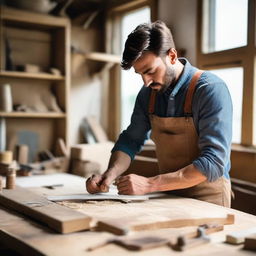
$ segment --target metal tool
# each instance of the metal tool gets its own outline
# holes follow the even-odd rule
[[[184,251],[191,248],[205,244],[210,242],[210,238],[209,238],[208,234],[219,231],[223,230],[223,226],[219,225],[209,225],[205,224],[207,225],[202,225],[198,227],[196,237],[192,238],[185,235],[179,236],[177,239],[177,243],[175,244],[170,244],[170,245],[174,250],[179,251]]]

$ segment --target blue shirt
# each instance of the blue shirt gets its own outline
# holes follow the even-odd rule
[[[194,123],[199,137],[198,144],[200,151],[199,157],[193,161],[194,166],[202,172],[207,178],[211,182],[224,175],[227,178],[229,178],[232,131],[232,113],[233,111],[231,98],[227,87],[224,81],[209,71],[205,71],[198,80],[192,103],[192,111]],[[121,133],[112,151],[122,151],[129,155],[132,161],[136,153],[140,151],[151,130],[151,126],[148,112],[149,100],[152,88],[143,86],[137,96],[130,124],[127,129]],[[187,89],[193,75],[197,69],[190,64],[184,57],[179,59],[184,65],[184,69],[175,86],[171,86],[163,93],[158,93],[155,106],[155,115],[162,117],[180,117],[184,116],[184,112],[183,108]]]

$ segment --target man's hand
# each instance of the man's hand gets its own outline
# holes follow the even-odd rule
[[[116,180],[116,184],[118,189],[118,193],[120,194],[129,195],[143,195],[150,192],[153,192],[153,184],[150,178],[142,177],[144,176],[139,176],[134,174],[130,174],[130,175],[120,177],[117,179]]]
[[[111,156],[109,163],[108,169],[101,175],[92,175],[90,178],[86,180],[86,187],[88,192],[92,194],[97,193],[104,192],[108,192],[109,188],[109,185],[119,176],[125,171],[126,171],[129,166],[131,162],[131,160],[130,156],[125,153],[121,151],[115,151]]]
[[[92,194],[97,193],[108,192],[109,190],[109,185],[111,184],[115,177],[110,176],[112,175],[102,174],[104,175],[93,175],[89,178],[86,181],[86,188],[88,192]]]

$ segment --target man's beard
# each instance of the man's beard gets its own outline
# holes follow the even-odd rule
[[[162,83],[161,86],[161,90],[160,88],[159,93],[164,93],[167,89],[169,86],[173,86],[175,82],[176,74],[175,70],[172,66],[170,67],[166,66],[165,80],[163,85]]]

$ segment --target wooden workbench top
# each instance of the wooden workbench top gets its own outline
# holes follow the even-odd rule
[[[256,255],[253,252],[242,250],[242,246],[229,245],[224,243],[226,234],[231,232],[249,228],[256,226],[256,216],[248,214],[235,210],[222,207],[193,199],[172,197],[167,198],[153,199],[143,202],[125,204],[120,202],[109,201],[80,203],[69,202],[64,204],[70,208],[87,214],[96,218],[107,220],[115,218],[123,218],[124,222],[129,216],[136,219],[139,215],[143,221],[143,216],[148,219],[153,218],[165,219],[175,212],[179,214],[195,215],[201,212],[208,213],[211,217],[214,213],[225,214],[230,213],[235,215],[235,224],[231,225],[225,225],[224,231],[218,232],[210,235],[211,239],[211,243],[200,246],[181,253],[174,251],[167,246],[136,252],[131,251],[114,244],[110,244],[91,252],[86,251],[88,248],[103,242],[107,239],[115,237],[113,234],[106,232],[86,231],[63,235],[55,233],[46,227],[31,220],[15,212],[0,208],[0,240],[25,255],[109,255],[113,256],[118,255],[181,255],[207,255],[224,255]],[[84,179],[70,176],[68,175],[62,182],[64,186],[53,189],[49,189],[42,187],[28,188],[32,191],[42,195],[57,195],[71,193],[77,193],[82,190],[84,191]],[[147,235],[153,235],[159,237],[169,235],[170,239],[176,237],[179,232],[186,232],[197,227],[185,227],[183,228],[173,228],[150,231],[140,231],[130,233],[128,237],[141,237]],[[50,176],[52,181],[54,176]],[[60,177],[56,176],[60,182]]]

